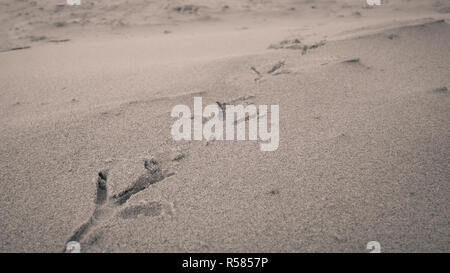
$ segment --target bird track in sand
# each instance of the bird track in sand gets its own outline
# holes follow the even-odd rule
[[[96,188],[96,196],[94,200],[95,206],[94,211],[88,220],[82,224],[77,228],[66,242],[75,241],[85,246],[91,246],[99,241],[102,236],[108,220],[118,217],[126,220],[135,219],[140,216],[151,217],[156,217],[165,213],[169,215],[173,215],[173,204],[166,201],[139,201],[137,204],[125,205],[136,194],[145,190],[152,185],[160,182],[169,177],[174,175],[175,173],[163,168],[162,165],[163,160],[154,159],[145,159],[143,163],[145,171],[129,185],[124,189],[117,193],[110,195],[108,190],[109,188],[109,169],[99,171],[94,181]],[[257,97],[253,95],[248,95],[235,98],[222,103],[216,102],[220,108],[230,104],[242,104],[244,105],[255,104],[251,101]],[[177,164],[188,156],[185,152],[179,152],[169,158],[169,160]],[[127,159],[118,159],[138,164],[139,161]],[[245,119],[236,122],[247,121],[250,117],[246,116]],[[117,158],[106,160],[110,162],[117,160]]]
[[[254,79],[255,84],[259,83],[257,82],[263,79],[265,75],[278,76],[276,75],[286,74],[290,74],[291,72],[290,70],[282,69],[285,65],[285,61],[281,60],[283,61],[279,61],[273,65],[271,67],[267,72],[263,73],[258,70],[255,66],[251,66],[250,69],[255,73],[257,77],[255,78]]]
[[[151,185],[155,184],[175,174],[167,170],[163,170],[159,161],[155,159],[146,159],[144,162],[145,173],[141,175],[129,186],[120,192],[109,197],[108,194],[108,170],[104,170],[100,171],[95,179],[96,189],[96,197],[94,201],[96,205],[93,214],[87,221],[77,228],[67,242],[74,241],[81,243],[91,232],[93,229],[97,228],[103,223],[115,216],[119,216],[123,219],[132,219],[142,215],[151,217],[160,216],[165,210],[172,216],[172,207],[159,201],[153,201],[129,206],[121,209],[132,196],[146,189]],[[98,235],[93,234],[95,238],[89,238],[85,244],[90,245],[94,243],[98,240]],[[177,156],[176,162],[182,159]]]

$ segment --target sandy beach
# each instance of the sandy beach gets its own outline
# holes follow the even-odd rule
[[[450,2],[434,0],[388,0],[377,6],[368,6],[365,0],[259,0],[93,1],[83,0],[79,6],[68,6],[65,0],[3,0],[0,7],[0,252],[64,252],[68,241],[80,242],[82,252],[365,252],[368,241],[379,241],[383,252],[450,252],[450,10]],[[193,108],[194,97],[201,97],[204,105],[279,105],[279,146],[275,151],[261,152],[260,141],[192,140],[175,141],[170,132],[176,119],[170,115],[174,106],[182,104]]]

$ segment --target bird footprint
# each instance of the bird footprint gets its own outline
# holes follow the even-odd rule
[[[142,204],[129,206],[116,213],[132,196],[146,189],[151,185],[159,182],[175,174],[162,169],[160,163],[155,159],[144,160],[145,172],[141,175],[129,186],[120,192],[109,197],[108,194],[108,170],[104,170],[100,171],[94,180],[96,187],[96,197],[94,201],[96,205],[92,216],[78,228],[74,232],[66,244],[73,242],[80,242],[94,229],[115,215],[117,215],[124,219],[131,219],[136,218],[140,215],[155,217],[161,215],[165,208],[171,214],[173,209],[167,204],[154,201]]]

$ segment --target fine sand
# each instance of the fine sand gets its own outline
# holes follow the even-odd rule
[[[378,7],[368,7],[363,0],[332,1],[306,0],[229,1],[207,0],[150,1],[138,0],[82,1],[82,6],[70,7],[63,1],[4,0],[0,7],[0,252],[63,252],[68,241],[80,241],[82,252],[366,252],[367,241],[379,241],[382,252],[450,252],[450,96],[450,2],[442,0],[388,0]],[[185,104],[192,108],[194,96],[202,96],[204,105],[217,103],[280,105],[280,146],[275,152],[261,152],[258,141],[174,141],[169,131],[175,120],[169,115],[174,105]]]

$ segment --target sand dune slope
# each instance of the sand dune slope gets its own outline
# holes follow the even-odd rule
[[[325,40],[318,33],[305,40],[294,31],[260,28],[243,35],[241,29],[203,36],[186,32],[171,36],[159,33],[159,38],[132,36],[127,41],[82,39],[64,44],[49,44],[25,50],[2,53],[0,141],[0,252],[61,252],[68,240],[79,240],[84,252],[240,251],[245,252],[364,252],[367,241],[378,240],[384,252],[449,252],[450,104],[450,28],[446,20],[430,21],[386,29],[363,35],[354,30],[350,38]],[[170,116],[171,108],[178,104],[193,105],[193,96],[202,96],[204,105],[219,102],[237,104],[277,104],[280,108],[280,146],[275,152],[261,152],[256,141],[173,141],[169,130],[174,121]],[[185,42],[186,52],[168,45]],[[249,44],[235,42],[248,36]],[[221,47],[226,36],[230,43]]]

